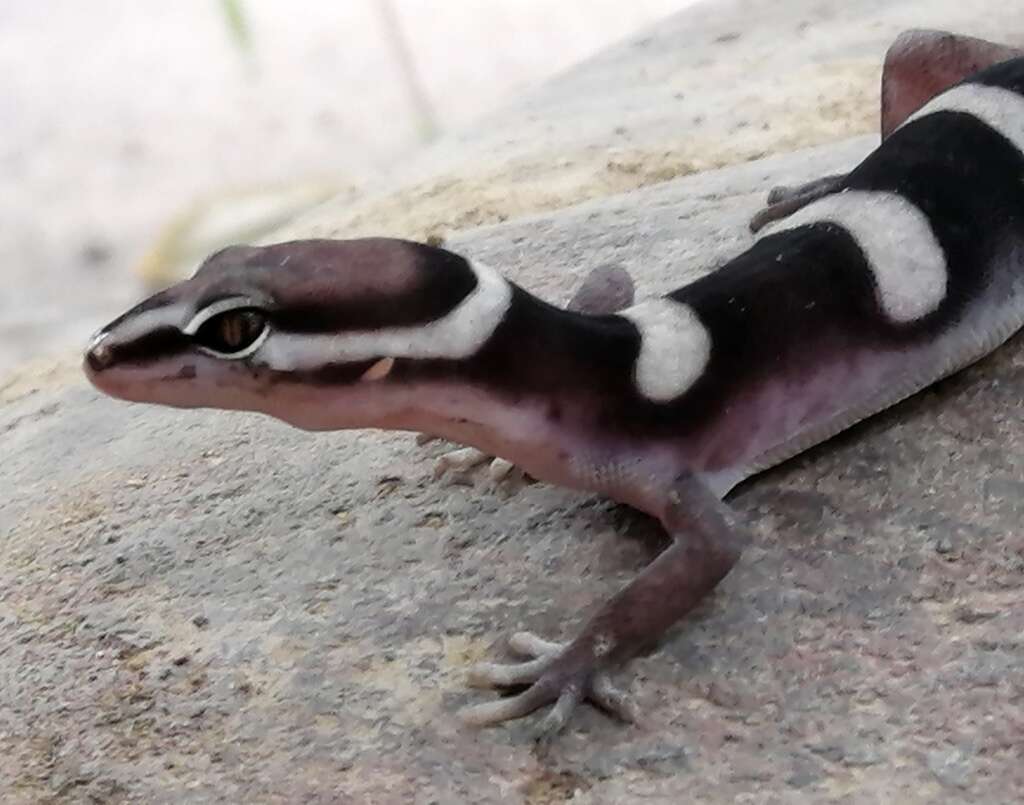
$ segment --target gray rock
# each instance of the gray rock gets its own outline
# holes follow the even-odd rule
[[[1019,338],[988,361],[737,490],[732,505],[753,524],[758,540],[708,603],[630,671],[647,722],[626,727],[584,707],[563,739],[542,755],[534,753],[530,720],[483,732],[465,729],[454,716],[459,705],[489,697],[463,687],[464,670],[520,627],[565,637],[588,610],[634,575],[651,554],[646,518],[538,483],[507,499],[480,488],[438,486],[423,452],[406,436],[364,432],[308,434],[256,415],[170,410],[116,403],[89,390],[75,366],[46,366],[0,382],[0,539],[0,778],[27,801],[85,796],[157,802],[254,801],[579,802],[773,801],[794,793],[819,801],[1008,801],[1024,797],[1024,772],[1017,761],[1024,675],[1024,625],[1018,506],[996,505],[1021,479],[1024,375]],[[548,299],[563,300],[591,266],[614,261],[631,269],[644,296],[681,284],[725,261],[751,242],[744,225],[772,183],[793,183],[852,165],[874,141],[866,138],[735,166],[457,235],[452,246],[495,265]],[[634,72],[650,69],[681,43],[679,20],[634,47]],[[749,38],[788,35],[830,12],[809,2]],[[956,561],[936,550],[940,531],[954,541]],[[725,15],[714,35],[749,29]],[[582,93],[585,70],[565,84]],[[942,3],[954,21],[968,11]],[[968,733],[975,745],[952,752]],[[906,23],[895,9],[886,26]]]
[[[928,767],[932,772],[944,785],[963,789],[969,786],[972,771],[970,759],[964,752],[958,749],[938,750],[929,753],[927,759]]]

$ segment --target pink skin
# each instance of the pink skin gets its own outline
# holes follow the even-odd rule
[[[598,447],[583,433],[552,424],[542,404],[509,406],[497,397],[472,387],[439,381],[410,385],[389,382],[387,378],[344,386],[316,386],[276,379],[271,390],[269,382],[252,376],[242,364],[233,364],[197,353],[186,361],[195,368],[195,377],[178,379],[182,359],[95,371],[86,362],[82,367],[90,382],[107,395],[128,401],[154,403],[183,408],[210,408],[261,412],[309,431],[370,428],[428,433],[475,447],[511,461],[539,480],[575,489],[599,491],[658,517],[662,511],[665,491],[680,470],[674,452],[664,449],[640,457],[626,445]],[[628,455],[629,475],[607,472],[621,455]],[[600,477],[617,478],[618,483],[598,483]]]
[[[884,353],[866,350],[818,362],[803,372],[773,378],[734,401],[713,428],[703,432],[692,447],[691,460],[704,472],[742,479],[768,455],[807,432],[823,426],[862,404],[871,407],[870,397],[863,402],[851,397],[851,390],[893,388],[928,348],[924,347],[912,351]],[[879,400],[876,411],[890,404]]]
[[[1024,50],[976,38],[956,35],[946,32],[923,30],[911,30],[901,34],[887,52],[883,72],[882,84],[881,133],[884,139],[915,112],[940,93],[971,75],[989,66],[1024,55]]]

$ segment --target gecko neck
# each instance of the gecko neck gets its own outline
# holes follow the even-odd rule
[[[612,315],[593,316],[553,307],[513,285],[513,301],[491,337],[474,355],[462,360],[397,361],[392,374],[379,382],[361,383],[335,391],[326,390],[318,405],[304,405],[301,410],[268,411],[305,428],[327,429],[367,427],[428,433],[477,447],[521,465],[533,476],[578,487],[567,464],[575,451],[588,450],[590,441],[606,430],[596,425],[626,408],[633,396],[632,374],[637,348],[637,331],[627,319]]]
[[[554,308],[516,288],[514,303],[501,326],[481,352],[438,378],[436,386],[416,389],[417,404],[405,412],[407,419],[384,423],[384,427],[398,427],[435,434],[507,459],[535,478],[567,487],[598,492],[658,515],[665,486],[678,474],[679,457],[671,447],[648,435],[634,374],[640,344],[637,326],[628,318],[617,315],[587,315]]]
[[[512,302],[490,339],[473,355],[463,360],[416,361],[397,368],[390,390],[401,407],[382,426],[436,432],[445,437],[464,440],[470,432],[497,431],[510,438],[522,439],[539,426],[568,427],[585,423],[598,410],[622,405],[632,390],[632,366],[636,352],[636,331],[626,319],[613,315],[590,315],[569,311],[548,304],[513,285]]]

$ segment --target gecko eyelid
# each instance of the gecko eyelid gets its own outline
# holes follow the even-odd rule
[[[203,352],[217,358],[235,360],[247,357],[259,349],[268,336],[270,329],[267,314],[249,297],[233,297],[214,302],[198,312],[183,329],[183,333],[191,337],[196,347]]]
[[[260,310],[252,308],[242,308],[229,310],[207,319],[192,338],[195,345],[200,351],[218,358],[235,360],[247,357],[260,348],[268,336],[270,329],[266,315]]]
[[[260,305],[254,300],[248,297],[233,297],[219,300],[198,311],[193,317],[182,329],[183,334],[193,336],[204,323],[215,316],[237,309],[259,309]]]

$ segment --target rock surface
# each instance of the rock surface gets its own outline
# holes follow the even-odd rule
[[[490,695],[464,689],[464,670],[518,628],[568,636],[582,613],[630,579],[653,554],[659,537],[653,522],[606,501],[535,483],[508,497],[483,487],[443,487],[431,477],[430,456],[407,436],[362,432],[310,435],[258,416],[176,411],[115,403],[89,390],[73,363],[30,367],[0,382],[0,536],[0,772],[6,801],[499,802],[1007,802],[1024,797],[1020,747],[1024,724],[1024,540],[1018,526],[1024,506],[1024,358],[1018,338],[996,356],[737,491],[732,505],[753,523],[757,541],[711,599],[656,652],[630,666],[634,691],[648,718],[641,726],[622,726],[585,707],[564,737],[546,752],[534,751],[530,720],[482,732],[464,729],[454,717],[458,706]],[[618,260],[633,272],[646,296],[712,269],[749,243],[745,223],[772,183],[801,181],[851,165],[871,148],[874,138],[862,137],[804,152],[742,164],[454,235],[451,247],[497,266],[543,297],[559,301],[594,264]],[[883,14],[869,1],[858,5],[885,22],[857,27],[831,6],[802,4],[807,20],[844,30],[877,63],[882,44],[919,2]],[[612,55],[594,64],[596,88],[605,64],[625,82],[648,70],[650,54],[674,53],[679,29],[670,20],[644,46],[629,77]],[[701,37],[728,34],[756,4],[724,2],[721,21],[702,19]],[[947,6],[947,18],[915,22],[949,26],[980,10]],[[565,79],[565,97],[582,101],[584,68]]]

